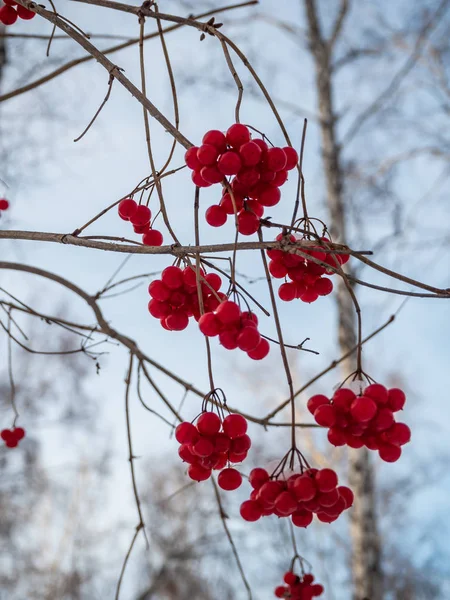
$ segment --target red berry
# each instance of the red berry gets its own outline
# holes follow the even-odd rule
[[[143,205],[138,205],[133,213],[130,217],[130,222],[134,225],[143,226],[149,223],[151,218],[151,211],[147,206]]]
[[[378,403],[382,404],[386,404],[388,401],[388,391],[385,387],[380,384],[372,384],[367,386],[364,391],[364,395],[370,397]]]
[[[271,260],[268,266],[270,274],[275,278],[283,278],[287,275],[288,271],[287,267],[286,266],[283,262],[276,260]]]
[[[278,187],[281,187],[287,181],[288,177],[288,173],[286,170],[282,170],[277,172],[274,178],[271,182],[271,185]]]
[[[251,441],[250,437],[246,434],[236,438],[231,441],[231,451],[235,454],[242,454],[247,453],[251,446]]]
[[[336,420],[336,412],[333,406],[329,404],[319,406],[314,413],[314,417],[317,423],[322,426],[327,427],[331,427],[335,424]]]
[[[225,325],[229,325],[238,322],[240,318],[241,311],[238,305],[232,301],[228,300],[221,303],[218,307],[216,311],[216,315],[220,322]]]
[[[194,171],[191,176],[191,178],[194,184],[198,187],[210,187],[211,185],[210,183],[204,180],[200,172],[201,171]]]
[[[262,510],[259,504],[256,501],[248,500],[241,504],[240,513],[243,519],[250,522],[258,520],[262,515]]]
[[[277,498],[283,491],[283,486],[282,482],[269,480],[269,481],[262,485],[258,492],[258,500],[265,506],[269,507],[273,507],[275,502]]]
[[[295,495],[298,501],[308,501],[313,499],[316,495],[317,489],[315,484],[312,478],[308,475],[302,475],[296,479],[293,485]]]
[[[259,144],[255,143],[255,141],[250,141],[240,146],[239,151],[240,156],[244,165],[249,166],[253,166],[257,165],[260,161],[263,153],[262,149]]]
[[[17,21],[18,15],[16,11],[12,6],[7,6],[7,5],[0,8],[0,22],[4,24],[5,25],[11,25],[15,23]]]
[[[219,342],[225,349],[230,350],[235,350],[238,346],[237,338],[238,334],[236,331],[232,331],[224,330],[219,335]]]
[[[307,584],[305,585],[310,585],[314,580],[314,576],[311,574],[305,574],[303,578],[303,583]]]
[[[378,412],[371,426],[377,431],[384,431],[388,429],[393,425],[394,421],[394,416],[392,411],[388,408],[382,407]]]
[[[267,207],[271,207],[277,205],[281,198],[281,193],[278,187],[267,186],[258,196],[258,200],[263,206]]]
[[[320,584],[314,584],[311,588],[312,597],[313,596],[320,596],[324,591],[324,587]]]
[[[403,409],[404,405],[406,401],[406,397],[404,393],[401,389],[393,388],[388,391],[388,405],[394,413]]]
[[[212,312],[208,312],[201,316],[198,322],[200,331],[207,337],[213,337],[219,334],[221,328],[221,324],[216,315]]]
[[[318,500],[322,508],[329,508],[334,506],[338,501],[340,497],[338,490],[334,486],[330,491],[319,493]]]
[[[30,20],[35,17],[36,13],[20,5],[18,5],[16,10],[19,17],[24,20]]]
[[[204,180],[210,184],[215,184],[221,182],[223,179],[223,175],[216,166],[204,166],[200,172],[201,176]]]
[[[192,447],[192,452],[196,455],[200,457],[209,457],[214,451],[214,445],[211,440],[205,437],[200,437],[196,443]]]
[[[251,137],[249,129],[244,125],[237,123],[229,127],[226,133],[226,139],[228,144],[236,148],[240,148],[244,144],[250,141]]]
[[[375,402],[370,397],[362,396],[358,396],[353,402],[350,410],[351,414],[356,421],[361,422],[366,422],[371,420],[375,415],[377,411],[377,406]]]
[[[259,230],[260,219],[253,213],[249,211],[242,211],[238,216],[238,231],[243,235],[251,235],[255,233]]]
[[[218,130],[211,130],[206,132],[202,139],[202,144],[209,144],[214,146],[218,149],[219,153],[225,152],[227,145],[226,138],[224,133]]]
[[[249,359],[257,360],[261,360],[265,358],[268,354],[270,350],[270,344],[266,339],[261,337],[260,341],[258,345],[255,349],[248,352]]]
[[[220,431],[221,425],[221,419],[216,413],[212,412],[205,412],[197,419],[197,429],[201,434],[211,436],[216,434]]]
[[[392,444],[400,446],[408,443],[411,439],[411,430],[406,424],[402,423],[395,423],[386,433],[386,439]]]
[[[265,469],[261,468],[253,468],[249,475],[249,482],[252,487],[257,490],[265,483],[269,480],[269,474]]]
[[[287,170],[291,170],[295,168],[297,166],[299,159],[297,151],[293,148],[289,146],[283,148],[286,158],[286,165],[284,168]]]
[[[296,287],[295,283],[285,283],[280,286],[280,287],[278,291],[278,294],[281,300],[288,302],[294,300],[296,297]]]
[[[188,475],[192,480],[200,482],[208,479],[211,475],[211,469],[207,469],[199,465],[190,465],[188,469]]]
[[[324,492],[329,492],[335,488],[338,484],[338,479],[337,475],[334,470],[325,468],[318,471],[315,478],[315,482],[319,491]]]
[[[292,522],[295,526],[304,528],[308,527],[311,523],[313,519],[313,514],[311,511],[302,510],[294,512],[291,517]]]
[[[242,416],[238,414],[232,414],[227,416],[224,420],[222,425],[224,433],[231,439],[238,438],[246,434],[247,428],[247,423],[246,419]]]
[[[396,462],[400,458],[402,451],[400,447],[396,445],[390,444],[381,444],[378,451],[381,459],[387,462]]]
[[[171,294],[171,290],[160,280],[153,280],[149,285],[148,290],[150,295],[155,299],[161,302],[165,302],[169,299]]]
[[[211,289],[209,288],[212,288],[212,290],[219,291],[222,284],[222,280],[221,278],[218,274],[214,273],[209,273],[205,275],[205,279],[208,284],[208,289],[209,293],[211,293]]]
[[[259,182],[260,178],[259,171],[254,168],[245,168],[240,171],[236,178],[242,185],[248,188],[252,188]]]
[[[269,148],[265,155],[265,163],[268,169],[275,172],[280,171],[286,168],[287,160],[286,154],[282,148]]]
[[[198,457],[191,452],[190,447],[188,444],[181,444],[178,450],[178,454],[180,458],[181,458],[183,462],[187,462],[189,464],[197,464],[199,459],[199,457]]]
[[[242,477],[240,473],[236,469],[232,468],[229,468],[222,470],[218,477],[218,486],[227,491],[232,491],[240,487],[242,483]]]
[[[262,218],[264,214],[264,207],[256,200],[248,200],[246,203],[246,209],[249,211],[253,212],[257,217]]]
[[[228,458],[230,462],[235,463],[239,463],[243,462],[246,458],[248,453],[246,452],[241,454],[237,454],[233,452],[230,451],[228,454]]]
[[[242,329],[237,338],[238,347],[243,351],[248,352],[255,350],[261,340],[261,337],[257,329],[253,326],[247,326]]]
[[[233,203],[233,199],[230,193],[226,193],[223,195],[221,200],[220,205],[224,209],[227,214],[233,214],[238,213],[242,209],[244,205],[244,201],[243,197],[233,192],[234,200],[234,205]]]
[[[143,236],[142,241],[144,245],[153,246],[161,246],[163,242],[163,236],[160,231],[153,229],[149,229]]]
[[[186,152],[184,157],[186,165],[191,169],[195,171],[199,171],[202,165],[198,159],[197,156],[198,147],[193,147],[189,148]]]
[[[224,433],[221,432],[216,434],[214,440],[214,444],[215,452],[224,453],[224,452],[228,452],[231,446],[231,441],[228,436]]]
[[[320,394],[312,396],[307,403],[307,407],[310,413],[313,414],[315,413],[316,409],[323,405],[329,405],[330,401],[329,400],[326,396]]]
[[[133,225],[133,229],[135,233],[140,234],[145,234],[150,228],[150,223],[147,223],[143,225]]]
[[[196,427],[192,423],[188,422],[184,422],[179,424],[175,430],[175,437],[177,441],[181,444],[194,444],[199,438],[199,434]]]
[[[239,154],[233,151],[228,151],[221,155],[217,163],[217,167],[222,175],[236,175],[240,170],[242,166],[242,162]]]
[[[217,148],[210,144],[202,144],[197,151],[197,157],[200,163],[205,166],[212,165],[216,163],[219,154]]]
[[[328,440],[332,445],[337,446],[341,446],[345,445],[346,441],[345,434],[339,428],[335,427],[331,427],[328,431],[327,436]]]
[[[346,508],[350,508],[353,504],[354,499],[354,495],[351,489],[346,486],[339,486],[337,489],[341,497],[344,501],[346,505]]]
[[[160,302],[152,298],[148,304],[148,309],[151,315],[156,318],[161,319],[166,317],[170,314],[171,310],[168,304],[164,302]]]
[[[25,437],[25,431],[23,428],[19,427],[12,429],[12,431],[16,440],[19,441]]]
[[[118,206],[118,213],[121,218],[126,221],[129,221],[131,217],[135,214],[138,206],[136,202],[133,199],[129,198],[121,201]],[[0,203],[2,202],[0,199]],[[1,210],[1,204],[0,207]]]
[[[346,412],[350,410],[350,406],[355,399],[356,395],[351,389],[345,388],[339,388],[334,394],[332,400],[335,407],[341,410]]]
[[[227,214],[223,207],[219,205],[212,205],[207,209],[205,214],[205,218],[207,222],[210,226],[217,227],[223,226],[227,220]]]
[[[312,289],[307,289],[300,295],[300,299],[304,302],[307,303],[311,303],[316,301],[318,297],[318,294]]]
[[[162,282],[169,288],[172,290],[181,288],[183,285],[183,274],[182,270],[178,267],[174,266],[169,266],[162,271],[161,278]]]
[[[321,278],[317,279],[313,286],[313,290],[320,296],[324,296],[328,295],[332,292],[333,288],[333,283],[329,278],[323,277],[319,277]]]
[[[189,318],[186,312],[181,310],[177,311],[173,312],[165,318],[165,323],[169,330],[174,331],[180,331],[185,330],[189,323]]]

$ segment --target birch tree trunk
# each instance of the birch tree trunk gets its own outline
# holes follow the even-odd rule
[[[305,0],[310,50],[314,61],[322,143],[322,154],[326,183],[326,195],[330,218],[330,232],[334,241],[346,241],[346,229],[345,200],[343,196],[343,173],[340,148],[336,135],[336,120],[333,104],[333,77],[330,58],[333,44],[338,34],[348,6],[347,2],[343,1],[331,40],[325,40],[322,33],[315,0]],[[355,494],[355,501],[351,514],[353,600],[382,600],[383,593],[380,546],[375,505],[374,474],[367,449],[349,450],[349,483]],[[338,308],[338,335],[341,354],[347,353],[357,343],[355,310],[350,296],[341,278],[338,278],[336,299]],[[344,377],[355,370],[354,355],[342,367]],[[347,264],[347,270],[351,275],[351,263]]]

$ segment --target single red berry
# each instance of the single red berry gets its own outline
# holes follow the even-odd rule
[[[336,422],[336,410],[331,404],[325,404],[320,406],[315,410],[314,415],[316,422],[320,425],[324,427],[332,427]]]
[[[258,200],[262,205],[266,207],[270,207],[274,206],[279,203],[281,197],[281,193],[278,187],[268,186],[258,195]]]
[[[399,422],[394,424],[385,434],[387,439],[389,443],[399,446],[403,445],[411,441],[411,431],[409,427],[405,424]]]
[[[211,289],[209,288],[212,288],[212,290],[219,291],[222,284],[222,280],[220,276],[218,274],[214,273],[209,273],[205,275],[205,279],[208,284],[208,290],[211,294]]]
[[[285,283],[280,286],[280,287],[278,291],[278,294],[281,300],[288,302],[294,300],[296,297],[296,287],[295,283]]]
[[[314,584],[311,588],[311,593],[313,597],[316,597],[321,595],[324,591],[324,587],[320,584]]]
[[[5,25],[11,25],[15,23],[17,21],[18,15],[16,11],[12,6],[7,6],[7,5],[0,8],[0,22],[4,24]]]
[[[166,302],[162,302],[152,299],[148,304],[148,309],[151,315],[156,318],[161,319],[165,318],[170,314],[171,310],[170,306]]]
[[[218,483],[219,487],[227,491],[232,491],[240,487],[242,483],[242,477],[240,473],[236,469],[232,468],[229,468],[222,470],[218,477]]]
[[[200,433],[204,435],[212,436],[216,434],[220,431],[221,425],[221,419],[216,413],[212,412],[205,412],[200,415],[197,421],[197,428]]]
[[[230,350],[235,350],[238,346],[237,338],[238,336],[238,331],[224,330],[219,335],[219,342],[225,349]]]
[[[19,17],[24,20],[30,20],[35,17],[36,13],[20,5],[18,5],[16,10]]]
[[[212,205],[206,210],[205,215],[206,222],[213,227],[218,227],[222,226],[226,223],[227,219],[227,214],[224,208],[220,205]]]
[[[268,266],[270,274],[275,278],[283,278],[288,274],[288,270],[284,262],[282,262],[278,260],[271,260]]]
[[[247,500],[241,504],[240,509],[240,513],[243,519],[250,522],[255,521],[261,518],[262,514],[262,509],[258,502],[250,500]]]
[[[329,399],[325,396],[320,394],[312,396],[307,403],[307,407],[310,413],[313,414],[315,413],[316,409],[323,405],[329,405],[330,403]]]
[[[371,424],[371,427],[377,431],[384,431],[390,428],[393,424],[395,419],[393,413],[389,408],[383,407],[378,412],[374,420]]]
[[[205,437],[200,437],[196,443],[192,447],[192,452],[196,455],[200,457],[207,457],[214,453],[214,445],[211,440]]]
[[[253,350],[247,353],[249,357],[254,360],[261,360],[265,358],[269,354],[270,348],[270,344],[266,339],[261,337],[260,341],[257,347]]]
[[[336,447],[345,445],[346,441],[345,435],[342,431],[342,430],[336,427],[332,427],[328,430],[327,437],[329,442]]]
[[[319,503],[322,508],[326,509],[334,506],[338,501],[340,497],[338,490],[335,488],[333,488],[329,491],[320,493],[317,498]]]
[[[212,165],[216,163],[219,154],[217,148],[210,144],[202,144],[197,151],[197,157],[200,163],[205,166]]]
[[[166,286],[172,290],[181,288],[183,285],[183,272],[179,267],[175,266],[170,266],[165,268],[162,272],[161,276],[161,280]]]
[[[204,187],[210,187],[211,185],[210,183],[204,180],[200,172],[201,171],[193,171],[191,178],[193,182],[196,186],[201,188]]]
[[[226,133],[226,139],[229,145],[233,146],[235,148],[240,148],[244,144],[250,141],[251,137],[249,129],[244,125],[237,123],[229,127]]]
[[[338,409],[346,412],[350,410],[350,406],[355,399],[356,395],[351,389],[347,388],[339,388],[334,394],[332,398],[333,404]]]
[[[295,168],[297,166],[299,159],[297,151],[293,148],[289,146],[283,148],[286,158],[286,164],[284,168],[287,170],[291,170]]]
[[[233,202],[233,198],[231,194],[227,193],[223,195],[221,200],[220,205],[225,210],[227,214],[234,214],[238,213],[242,209],[244,205],[244,201],[243,197],[233,192],[234,200],[234,205]]]
[[[233,452],[230,451],[228,454],[228,460],[233,463],[240,463],[244,461],[247,457],[247,452],[241,454],[237,454]]]
[[[350,508],[353,504],[354,499],[354,495],[351,489],[346,486],[339,486],[337,489],[341,497],[344,501],[346,505],[346,508]]]
[[[369,397],[373,399],[377,403],[382,404],[386,404],[388,401],[388,391],[383,385],[379,384],[371,384],[364,389],[364,395]]]
[[[178,450],[178,454],[182,461],[187,463],[190,464],[197,464],[199,460],[199,457],[198,457],[191,452],[189,444],[181,444]]]
[[[256,200],[247,200],[246,205],[247,212],[248,211],[253,212],[258,218],[262,218],[264,214],[264,207]]]
[[[253,166],[257,165],[260,161],[263,153],[262,148],[254,141],[250,141],[240,146],[239,151],[240,156],[244,165],[249,166]]]
[[[402,450],[399,446],[392,444],[381,444],[378,451],[381,459],[387,462],[395,462],[401,457]]]
[[[207,337],[213,337],[219,334],[222,324],[214,313],[208,312],[201,316],[198,322],[200,331]]]
[[[204,166],[200,172],[201,176],[204,180],[210,184],[214,184],[219,183],[223,180],[223,175],[218,169],[215,165],[211,166]]]
[[[242,329],[237,338],[238,347],[243,351],[248,352],[255,350],[261,340],[261,336],[257,329],[253,326],[247,326]]]
[[[247,423],[246,419],[242,416],[238,414],[229,414],[224,420],[222,426],[224,433],[231,439],[238,438],[246,434],[247,430]]]
[[[260,179],[260,173],[256,168],[251,167],[245,168],[240,170],[236,178],[241,184],[248,188],[252,188],[258,183]]]
[[[187,328],[189,322],[189,318],[186,312],[182,310],[177,310],[166,317],[165,322],[168,328],[172,331],[181,331]]]
[[[299,578],[295,573],[291,572],[286,572],[283,578],[284,582],[288,585],[291,586],[296,584],[299,582]]]
[[[175,437],[177,441],[181,444],[194,444],[199,438],[199,434],[197,429],[192,423],[188,422],[181,422],[175,430]]]
[[[149,229],[143,236],[142,241],[144,245],[151,246],[161,246],[163,243],[163,236],[161,232],[157,230],[153,229]]]
[[[149,223],[151,219],[151,211],[147,206],[143,205],[138,205],[133,213],[130,217],[130,222],[134,225],[143,226]]]
[[[259,230],[260,219],[253,213],[249,211],[242,211],[238,216],[237,220],[238,222],[238,231],[243,235],[251,235],[255,233]]]
[[[241,158],[238,153],[230,150],[222,154],[219,159],[217,163],[217,168],[222,175],[236,175],[240,170],[242,166]]]
[[[305,574],[303,578],[303,583],[307,585],[308,585],[312,584],[314,580],[314,576],[311,574]]]
[[[291,517],[292,522],[295,526],[304,528],[308,527],[311,523],[313,519],[313,513],[310,511],[302,510],[300,511],[296,511]]]
[[[278,481],[270,480],[262,485],[258,492],[258,500],[263,506],[268,507],[273,507],[277,498],[284,490],[283,482]]]
[[[23,428],[19,427],[12,429],[12,432],[16,440],[19,441],[25,437],[25,431]]]
[[[184,157],[186,165],[191,169],[195,171],[199,171],[201,169],[202,165],[198,159],[197,155],[198,147],[193,147],[189,148],[186,152]]]
[[[267,152],[268,148],[268,146],[266,142],[262,139],[256,138],[251,140],[253,141],[252,142],[256,144],[261,148],[263,155]]]
[[[313,290],[320,296],[324,296],[328,295],[332,292],[333,288],[333,283],[329,278],[325,277],[321,277],[317,279],[313,286]]]
[[[312,478],[308,475],[302,475],[296,479],[293,485],[294,492],[297,500],[302,501],[307,501],[311,500],[316,496],[317,490],[315,483]]]
[[[3,198],[1,198],[0,201],[0,210],[7,210],[9,207],[9,203],[7,199]]]
[[[312,303],[316,301],[318,297],[318,294],[312,289],[307,289],[300,295],[300,298],[303,302],[308,303]]]
[[[278,187],[281,187],[287,181],[288,177],[288,172],[285,170],[284,170],[276,172],[275,178],[271,181],[271,185]]]
[[[155,299],[161,302],[165,302],[169,299],[171,294],[171,290],[160,280],[153,280],[149,285],[148,290],[150,295]]]
[[[297,509],[298,503],[296,498],[288,491],[284,491],[276,498],[274,506],[278,514],[285,516],[289,516],[293,514]]]
[[[199,465],[189,465],[188,471],[188,475],[192,480],[200,482],[208,479],[211,475],[211,469],[207,469]]]
[[[249,483],[255,490],[259,490],[260,487],[269,480],[269,473],[265,469],[261,468],[253,468],[249,475]]]
[[[351,414],[356,421],[360,422],[364,422],[369,421],[376,415],[377,411],[377,406],[374,400],[369,397],[363,396],[358,396],[353,402],[350,410]]]
[[[148,232],[150,228],[150,223],[147,223],[143,225],[133,225],[133,229],[135,233],[140,234],[144,234]]]
[[[325,468],[318,471],[315,478],[315,483],[319,491],[324,492],[329,492],[335,488],[338,484],[338,479],[337,475],[334,470]]]
[[[118,206],[118,213],[121,219],[126,220],[124,221],[129,221],[131,217],[135,214],[138,206],[136,202],[132,198],[128,198],[121,201]],[[0,199],[0,203],[2,202]],[[1,204],[0,207],[1,209]]]
[[[245,311],[241,313],[241,320],[243,325],[252,325],[257,326],[258,324],[258,318],[256,314],[252,312],[248,311]]]
[[[221,303],[218,307],[216,311],[216,315],[220,322],[225,325],[229,325],[235,323],[239,321],[241,315],[241,311],[238,305],[232,301],[228,300]]]
[[[211,130],[206,132],[202,139],[202,144],[209,144],[214,146],[218,149],[219,153],[225,152],[227,145],[225,134],[221,131],[217,130]]]
[[[391,388],[388,392],[388,405],[394,413],[403,409],[406,401],[406,397],[404,393],[401,389],[395,388]]]
[[[224,453],[224,452],[228,452],[231,446],[231,440],[225,433],[221,432],[215,435],[214,440],[214,444],[215,452]]]
[[[268,169],[275,172],[283,170],[286,168],[287,160],[286,154],[282,148],[275,147],[268,149],[265,155],[265,163]]]
[[[231,451],[235,454],[243,454],[247,452],[250,448],[252,443],[250,437],[246,434],[236,438],[231,441],[231,447],[230,445]]]

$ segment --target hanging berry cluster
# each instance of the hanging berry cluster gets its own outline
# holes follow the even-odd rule
[[[9,202],[8,200],[4,198],[0,198],[0,212],[3,211],[7,210],[9,207]]]
[[[285,585],[279,586],[276,588],[274,593],[276,598],[279,598],[293,600],[311,600],[312,598],[321,596],[324,591],[324,587],[320,584],[314,583],[314,576],[311,574],[296,575],[292,570],[285,573],[283,578]]]
[[[307,468],[303,472],[290,475],[287,479],[271,476],[265,469],[255,468],[250,472],[249,481],[253,489],[249,500],[243,502],[240,508],[240,514],[245,521],[255,521],[262,517],[274,514],[279,517],[290,517],[294,526],[306,528],[312,522],[314,513],[319,520],[325,523],[330,523],[336,520],[343,511],[351,507],[353,503],[353,493],[347,486],[338,486],[338,477],[334,470]]]
[[[246,311],[243,312],[237,303],[229,300],[220,303],[215,310],[211,312],[207,312],[200,317],[199,324],[200,331],[207,337],[213,337],[218,336],[220,344],[225,348],[231,350],[238,348],[246,353],[252,360],[260,360],[266,357],[270,350],[270,345],[268,341],[262,337],[258,330],[258,320],[256,314]]]
[[[25,20],[30,20],[35,17],[36,13],[22,6],[17,4],[14,0],[3,0],[4,6],[0,8],[0,22],[4,25],[12,25],[16,22],[18,18]]]
[[[14,448],[18,446],[19,441],[25,437],[25,430],[20,427],[14,427],[10,429],[4,429],[0,432],[0,436],[3,441],[8,448]]]
[[[196,271],[194,267],[188,266],[183,270],[177,266],[169,266],[161,273],[161,279],[152,281],[148,288],[151,299],[148,305],[148,309],[151,315],[160,320],[161,324],[166,330],[177,331],[184,330],[188,325],[190,317],[194,317],[198,322],[200,318],[200,310]],[[216,309],[222,300],[226,300],[225,294],[219,292],[222,282],[220,276],[214,273],[206,273],[200,268],[200,291],[202,298],[204,310],[211,311]]]
[[[242,484],[242,477],[240,473],[229,465],[244,462],[251,445],[251,440],[247,433],[247,420],[239,414],[231,414],[223,419],[214,412],[204,411],[197,419],[195,424],[188,422],[183,422],[176,427],[175,436],[180,445],[178,453],[181,459],[189,464],[188,473],[189,477],[195,481],[203,481],[209,479],[213,470],[219,470],[218,485],[223,489],[229,491],[237,489]],[[216,391],[209,396],[216,397]]]
[[[134,232],[138,234],[143,234],[142,241],[144,245],[153,246],[161,246],[163,242],[163,237],[161,232],[152,228],[150,224],[152,213],[148,206],[136,203],[134,199],[130,198],[126,198],[119,203],[118,208],[118,213],[121,219],[126,221],[130,221],[133,226]]]
[[[394,413],[402,409],[406,400],[404,392],[399,388],[386,389],[382,384],[371,384],[365,388],[361,394],[357,395],[350,388],[341,388],[336,391],[331,399],[323,395],[315,395],[308,400],[307,407],[319,425],[329,428],[328,435],[329,442],[336,446],[348,445],[353,448],[360,448],[364,446],[371,450],[378,450],[380,458],[387,462],[396,462],[402,454],[401,446],[409,442],[411,438],[410,428],[405,423],[396,423]]]
[[[286,250],[276,249],[268,249],[267,254],[270,260],[268,267],[272,276],[279,279],[288,277],[291,281],[283,283],[278,290],[278,294],[281,300],[288,302],[298,298],[306,303],[313,303],[321,296],[325,296],[331,293],[333,289],[333,283],[328,277],[334,274],[333,270]],[[275,240],[293,242],[306,240],[310,244],[310,248],[302,248],[301,252],[315,259],[322,261],[334,268],[345,263],[349,260],[349,254],[337,254],[324,251],[324,246],[304,238],[297,238],[293,235],[286,236],[280,233]],[[327,243],[331,241],[327,238],[322,236],[321,241]]]
[[[235,123],[224,133],[217,130],[208,131],[203,137],[201,146],[190,148],[185,155],[186,165],[193,170],[192,179],[197,187],[206,187],[220,183],[224,185],[221,202],[206,209],[205,218],[210,226],[219,227],[225,224],[229,215],[237,214],[238,231],[243,235],[251,235],[257,231],[265,208],[275,206],[281,199],[280,187],[285,183],[288,177],[288,171],[294,169],[298,162],[298,153],[291,147],[271,147],[262,139],[252,137],[249,128],[243,124]]]

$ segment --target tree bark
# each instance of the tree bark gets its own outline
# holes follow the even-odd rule
[[[333,77],[330,58],[332,47],[323,37],[315,0],[304,0],[305,4],[309,38],[309,47],[314,62],[322,144],[321,150],[325,173],[327,202],[330,215],[330,232],[334,241],[346,241],[346,225],[345,202],[343,191],[343,172],[340,146],[337,140],[336,129],[336,118],[333,106]],[[353,600],[382,600],[383,593],[380,546],[375,505],[374,475],[368,451],[364,449],[349,451],[349,483],[355,494],[355,502],[351,514],[351,520]],[[338,338],[341,352],[346,353],[357,344],[355,311],[352,300],[342,278],[338,278],[336,299],[338,310]],[[345,377],[355,370],[354,356],[343,363],[342,371]],[[350,262],[347,266],[347,272],[352,276],[352,270]]]

